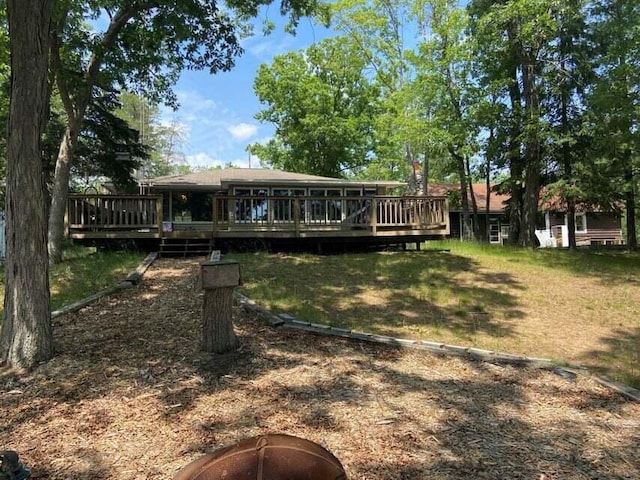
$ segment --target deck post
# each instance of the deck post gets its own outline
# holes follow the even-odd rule
[[[158,227],[158,233],[160,238],[162,238],[163,234],[163,220],[162,201],[162,197],[158,197],[157,199],[156,197],[156,220]]]
[[[296,237],[300,237],[300,199],[298,198],[294,198],[294,215],[295,233]]]
[[[212,224],[213,233],[214,235],[217,231],[218,221],[218,199],[215,194],[212,194]]]
[[[375,236],[377,232],[377,211],[378,203],[376,199],[372,197],[371,202],[371,217],[370,222],[373,236],[374,235]]]

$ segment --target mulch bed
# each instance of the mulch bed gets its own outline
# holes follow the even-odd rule
[[[170,479],[183,466],[201,455],[253,435],[281,432],[306,438],[324,445],[343,462],[350,479],[637,479],[640,475],[640,405],[628,400],[585,377],[571,380],[542,369],[503,366],[273,328],[238,310],[234,317],[241,344],[239,351],[224,355],[207,355],[198,351],[202,304],[198,260],[162,260],[152,266],[141,285],[54,320],[57,357],[26,376],[0,370],[0,449],[16,449],[36,479]]]

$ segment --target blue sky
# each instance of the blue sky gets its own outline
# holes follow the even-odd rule
[[[259,35],[243,40],[244,54],[236,60],[236,67],[231,71],[212,75],[207,72],[188,71],[183,73],[174,89],[181,107],[175,112],[169,109],[161,109],[162,122],[178,124],[184,130],[184,142],[179,149],[192,167],[210,167],[231,163],[243,167],[249,166],[249,155],[245,148],[251,143],[266,140],[273,135],[274,129],[272,125],[259,123],[253,116],[261,109],[260,103],[253,90],[253,83],[258,67],[263,63],[270,63],[275,55],[306,48],[314,42],[331,35],[330,31],[308,19],[302,19],[294,36],[285,33],[280,26],[268,36]],[[254,156],[251,167],[258,167],[258,160]]]

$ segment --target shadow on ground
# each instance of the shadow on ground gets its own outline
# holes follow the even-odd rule
[[[592,369],[597,373],[626,384],[640,390],[640,326],[633,329],[625,329],[621,328],[613,330],[609,336],[600,339],[603,348],[586,353],[582,358],[582,363]]]
[[[4,448],[16,449],[36,479],[79,479],[172,478],[176,471],[197,456],[254,435],[281,431],[323,443],[342,460],[351,478],[382,480],[425,478],[440,480],[491,478],[632,478],[639,470],[640,408],[584,378],[572,382],[545,371],[494,365],[405,351],[400,349],[270,328],[238,311],[235,318],[241,349],[225,355],[207,355],[198,351],[202,297],[198,285],[198,262],[159,261],[144,284],[54,321],[58,357],[26,377],[7,371],[0,372],[0,435]]]
[[[472,259],[447,252],[401,252],[340,255],[327,257],[279,255],[243,255],[240,260],[246,272],[244,289],[249,296],[277,303],[289,302],[288,312],[310,321],[322,321],[340,327],[397,336],[400,329],[415,331],[414,337],[423,335],[427,338],[440,331],[447,331],[464,340],[471,340],[478,332],[497,337],[514,336],[513,322],[522,317],[514,292],[524,288],[514,277],[506,273],[499,274],[483,272]],[[502,318],[498,319],[489,312],[499,311]],[[306,303],[307,298],[313,298],[313,305]],[[452,303],[451,298],[459,299]]]

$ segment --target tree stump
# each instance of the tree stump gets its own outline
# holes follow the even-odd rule
[[[240,284],[239,263],[232,261],[228,261],[205,262],[202,266],[202,287],[205,291],[203,303],[203,327],[202,350],[212,353],[223,353],[236,349],[238,342],[234,329],[232,319],[233,289]]]

